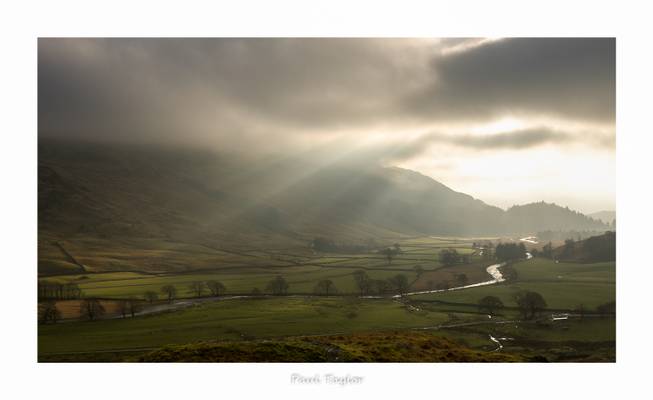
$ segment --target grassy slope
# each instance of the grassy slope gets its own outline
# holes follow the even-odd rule
[[[205,343],[177,346],[169,346],[137,357],[133,360],[148,362],[501,362],[524,361],[517,355],[513,355],[470,350],[451,340],[430,333],[402,331],[404,332],[382,332],[378,333],[296,338],[267,341],[220,343]]]

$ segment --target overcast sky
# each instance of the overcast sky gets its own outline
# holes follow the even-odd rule
[[[615,207],[615,39],[39,39],[39,136],[196,145],[225,151],[329,153],[331,157],[368,157],[371,161],[417,170],[455,189],[502,207],[542,200],[559,203],[587,213]]]

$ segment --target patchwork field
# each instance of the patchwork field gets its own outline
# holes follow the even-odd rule
[[[123,360],[169,345],[180,345],[202,341],[235,342],[317,335],[344,335],[393,330],[404,331],[423,330],[437,336],[447,338],[475,351],[494,351],[498,345],[489,337],[504,338],[501,351],[521,359],[582,360],[590,356],[605,360],[614,360],[615,318],[590,315],[583,319],[573,317],[568,320],[543,323],[520,321],[512,296],[521,289],[539,292],[546,299],[548,313],[576,310],[580,305],[590,313],[599,305],[615,299],[615,262],[590,264],[560,263],[540,258],[515,263],[516,279],[499,284],[460,290],[404,297],[401,301],[388,297],[376,299],[359,299],[353,273],[364,270],[371,279],[386,279],[400,273],[406,276],[411,290],[418,291],[441,282],[452,282],[456,275],[464,273],[471,283],[489,280],[485,267],[497,261],[485,260],[472,249],[473,239],[412,238],[400,240],[402,253],[390,262],[377,254],[310,254],[288,248],[275,251],[275,258],[296,261],[274,266],[247,265],[181,272],[126,271],[97,273],[90,272],[42,277],[43,281],[78,284],[85,297],[102,298],[107,311],[105,318],[95,321],[75,321],[79,301],[71,300],[58,303],[66,322],[39,325],[39,359],[43,361],[70,360]],[[266,296],[251,298],[206,298],[195,300],[189,284],[198,281],[218,280],[226,286],[226,295],[250,294],[255,287],[264,291],[267,283],[279,274],[289,283],[288,296]],[[142,299],[147,290],[158,292],[163,285],[174,285],[178,290],[178,302],[184,307],[169,306],[161,299],[152,305],[142,302],[146,310],[150,307],[153,313],[119,319],[115,301],[131,297]],[[506,306],[493,320],[479,311],[476,305],[479,299],[489,295],[499,297]],[[454,248],[460,253],[470,254],[470,263],[445,267],[439,264],[439,252],[444,248]],[[338,290],[334,297],[312,296],[316,282],[329,278]],[[269,256],[269,250],[257,250],[257,257]],[[424,270],[419,277],[414,268],[418,265]],[[250,256],[240,256],[240,263]]]
[[[217,280],[224,284],[227,294],[250,294],[255,288],[263,292],[268,282],[279,274],[289,283],[288,294],[312,294],[317,282],[324,279],[332,280],[337,291],[343,294],[358,293],[352,274],[359,270],[365,271],[371,279],[384,280],[398,274],[404,274],[411,285],[411,290],[423,290],[430,282],[453,281],[455,274],[465,273],[471,283],[486,280],[485,267],[478,256],[471,256],[472,264],[443,267],[439,261],[439,252],[445,248],[454,248],[461,254],[473,254],[472,240],[445,240],[433,238],[399,240],[403,252],[390,262],[382,255],[373,253],[355,254],[307,254],[308,249],[303,247],[271,250],[239,250],[238,254],[222,252],[221,259],[214,255],[213,267],[207,267],[202,261],[212,253],[206,248],[200,248],[198,253],[193,252],[197,247],[181,247],[170,244],[169,256],[175,258],[180,252],[184,256],[197,256],[200,267],[181,271],[175,269],[157,272],[152,268],[147,271],[93,272],[104,269],[99,267],[105,261],[104,254],[95,249],[91,251],[92,256],[85,255],[89,248],[66,244],[68,250],[78,260],[86,260],[87,273],[46,276],[41,277],[41,281],[68,283],[76,283],[87,297],[108,298],[143,298],[145,291],[159,291],[165,285],[176,285],[178,298],[193,297],[194,293],[189,288],[191,282]],[[419,280],[414,270],[418,265],[425,271]],[[150,254],[151,250],[147,246],[141,250],[143,254]]]

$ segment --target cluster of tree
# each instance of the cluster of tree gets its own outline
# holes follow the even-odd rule
[[[52,299],[63,300],[78,299],[82,297],[82,291],[76,283],[62,283],[47,281],[38,281],[38,299]]]
[[[523,319],[533,319],[546,308],[547,304],[543,297],[539,293],[531,291],[521,291],[512,296]],[[495,296],[486,296],[478,301],[478,306],[479,312],[486,313],[490,315],[494,315],[505,307],[503,301],[499,298]]]
[[[392,247],[388,247],[381,250],[380,251],[381,254],[385,256],[388,263],[389,264],[391,264],[392,260],[397,256],[401,254],[402,254],[402,250],[399,244],[395,243]]]
[[[207,290],[211,296],[217,297],[222,295],[226,290],[225,286],[221,282],[214,280],[210,280],[208,281],[194,281],[188,286],[192,293],[194,293],[196,297],[202,297]]]
[[[518,275],[517,270],[510,265],[509,264],[502,267],[501,268],[501,273],[503,277],[506,281],[513,281],[517,279]]]
[[[80,304],[80,318],[91,321],[95,320],[99,318],[107,312],[101,302],[97,299],[92,298],[90,299],[84,299]]]
[[[495,315],[496,312],[504,308],[504,305],[501,299],[495,296],[486,296],[478,301],[478,306],[479,312],[486,313],[490,315]]]
[[[603,316],[611,314],[614,315],[616,312],[616,304],[615,300],[610,302],[599,305],[596,309],[599,314]]]
[[[495,251],[495,257],[500,261],[511,261],[520,259],[525,257],[526,249],[524,243],[501,243],[496,246]]]
[[[584,230],[580,231],[574,230],[562,230],[554,231],[550,230],[541,231],[536,234],[537,238],[541,241],[562,241],[568,239],[574,239],[578,241],[594,236],[603,234],[604,231],[594,230]]]
[[[136,313],[142,309],[141,306],[140,301],[134,298],[130,298],[126,300],[122,300],[118,302],[118,310],[121,314],[124,319],[128,313],[132,317],[134,317]]]
[[[208,281],[195,281],[191,282],[188,288],[196,297],[202,297],[205,293],[209,293],[210,295],[215,297],[223,295],[226,290],[225,286],[220,282],[215,280],[210,280]],[[161,288],[161,291],[168,302],[172,302],[177,297],[177,288],[173,285],[166,285]],[[144,298],[150,303],[158,299],[157,293],[152,291],[146,291]]]
[[[553,259],[553,247],[551,242],[549,242],[543,246],[541,252],[536,249],[532,249],[531,254],[535,257],[541,256],[542,257],[546,258]]]
[[[289,285],[287,282],[282,276],[278,275],[268,283],[266,287],[267,291],[275,295],[283,295],[287,294],[288,289]]]
[[[166,285],[161,288],[161,292],[165,295],[167,300],[169,303],[173,301],[176,297],[177,293],[177,288],[173,285]]]
[[[521,291],[513,294],[513,299],[517,306],[522,317],[527,320],[535,318],[539,314],[547,307],[547,303],[539,293],[531,291]]]
[[[440,251],[439,255],[439,259],[441,263],[445,266],[450,266],[462,263],[469,263],[470,259],[469,255],[465,255],[458,253],[456,249],[444,249]]]
[[[616,232],[607,231],[603,235],[591,237],[587,239],[583,242],[583,249],[585,257],[588,261],[616,261]]]
[[[561,256],[563,258],[569,258],[574,256],[575,252],[575,243],[574,239],[566,239],[564,243],[564,245],[562,249]]]
[[[55,323],[60,320],[62,316],[60,311],[57,307],[55,301],[49,300],[38,305],[38,319],[39,323]]]
[[[337,293],[337,290],[332,280],[326,279],[324,280],[320,280],[316,285],[314,289],[315,294],[329,296],[329,295]]]
[[[358,288],[360,295],[364,295],[377,294],[381,295],[390,293],[394,293],[402,295],[407,292],[410,285],[405,274],[398,274],[385,280],[376,280],[369,277],[365,271],[359,270],[353,273],[353,275],[356,286]]]
[[[349,254],[356,253],[368,253],[380,247],[374,239],[369,239],[362,243],[337,243],[331,239],[322,237],[316,237],[311,241],[310,246],[315,251],[331,253],[345,253]]]
[[[512,231],[519,232],[533,232],[538,230],[547,231],[581,231],[604,230],[609,226],[600,220],[596,220],[576,211],[571,210],[567,207],[563,207],[553,204],[540,202],[517,206],[513,206],[506,211],[507,221]],[[561,240],[569,237],[560,239],[548,238],[542,238],[542,240]]]
[[[146,291],[144,295],[145,300],[151,304],[152,303],[157,300],[158,300],[158,296],[157,292],[153,291]]]

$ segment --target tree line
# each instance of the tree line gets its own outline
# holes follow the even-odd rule
[[[76,283],[62,283],[50,281],[40,280],[37,285],[38,297],[39,301],[40,299],[67,300],[78,299],[82,297],[82,291]]]
[[[467,254],[460,254],[456,249],[450,248],[448,249],[444,249],[440,251],[439,255],[439,259],[441,263],[445,266],[452,266],[458,264],[466,264],[470,262],[470,256]]]
[[[516,293],[511,297],[518,309],[522,318],[528,320],[532,319],[539,315],[548,306],[542,295],[536,292],[523,290]],[[479,312],[486,313],[490,315],[494,315],[498,312],[505,308],[503,301],[499,298],[495,296],[486,296],[478,301],[478,306]]]
[[[524,243],[501,243],[497,244],[494,250],[494,254],[496,259],[502,262],[506,262],[511,261],[518,260],[526,257],[526,249]]]
[[[546,309],[547,304],[542,295],[534,291],[522,290],[512,295],[512,299],[517,307],[522,318],[528,320],[538,317]],[[506,307],[503,302],[499,297],[493,296],[486,296],[479,300],[477,304],[479,312],[491,315],[495,315]],[[616,311],[616,303],[613,301],[596,306],[596,312],[602,316],[610,315],[614,315]],[[575,311],[579,312],[582,316],[584,312],[584,308],[581,304]]]
[[[390,278],[384,280],[382,279],[372,279],[365,271],[359,270],[354,272],[353,276],[355,284],[361,296],[376,294],[381,295],[390,293],[394,293],[402,295],[406,293],[410,285],[407,276],[404,274],[398,274]]]

